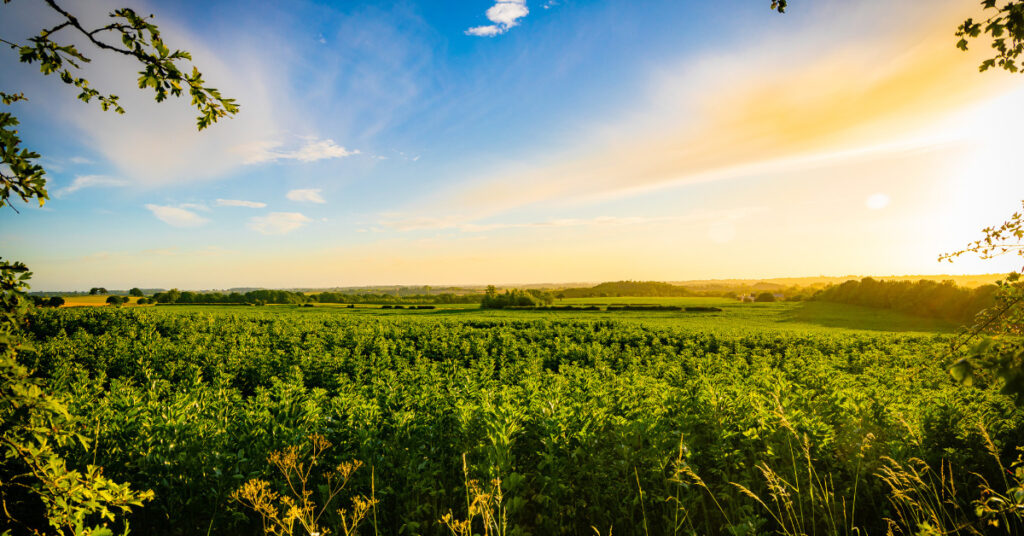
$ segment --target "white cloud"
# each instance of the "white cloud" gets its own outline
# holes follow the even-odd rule
[[[80,165],[85,165],[94,164],[95,162],[85,157],[77,156],[69,158],[69,162],[73,164]]]
[[[287,199],[297,202],[308,202],[321,204],[326,203],[325,199],[320,195],[321,189],[296,189],[289,191],[286,195]]]
[[[487,18],[494,24],[474,27],[467,29],[465,33],[469,35],[489,37],[502,34],[519,24],[519,19],[526,17],[530,13],[525,4],[525,0],[512,0],[510,1],[499,1],[493,6],[488,9],[486,13]]]
[[[465,34],[469,35],[489,37],[504,33],[504,30],[495,25],[487,25],[485,26],[472,27],[466,30]]]
[[[209,207],[203,204],[187,203],[179,204],[179,208],[193,210],[210,211]]]
[[[126,180],[103,175],[85,175],[81,176],[76,176],[72,183],[68,186],[56,192],[58,196],[69,194],[84,188],[95,187],[115,187],[126,186],[129,184]]]
[[[331,139],[322,140],[313,137],[305,139],[304,145],[288,150],[281,150],[282,142],[276,141],[258,141],[236,146],[234,150],[242,155],[245,164],[254,164],[272,162],[283,160],[296,160],[302,162],[312,162],[320,160],[347,157],[355,154],[359,154],[359,150],[350,150],[338,145]]]
[[[280,235],[288,233],[301,227],[312,220],[300,213],[273,212],[266,216],[250,218],[249,228],[268,235]]]
[[[174,227],[195,227],[200,226],[210,221],[189,210],[179,207],[148,204],[144,206],[153,213],[160,220]]]
[[[222,199],[217,199],[215,202],[216,206],[238,207],[257,208],[263,208],[267,206],[266,203],[242,200]]]

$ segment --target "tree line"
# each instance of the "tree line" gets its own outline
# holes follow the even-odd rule
[[[219,304],[232,305],[297,304],[322,303],[362,304],[438,304],[479,303],[483,297],[479,295],[458,295],[449,293],[434,295],[416,295],[398,296],[390,294],[365,293],[359,294],[349,294],[333,292],[325,292],[314,294],[283,290],[254,290],[242,293],[195,292],[172,289],[168,291],[155,293],[150,301],[159,304],[185,304],[214,305]]]
[[[481,308],[490,309],[501,309],[509,307],[534,307],[551,305],[555,298],[551,292],[537,289],[529,289],[525,290],[517,289],[511,289],[507,290],[503,293],[498,293],[495,286],[489,284],[481,301]]]
[[[813,300],[834,302],[893,310],[918,316],[937,318],[958,323],[971,321],[977,314],[992,305],[998,287],[994,285],[987,285],[972,289],[957,286],[953,281],[938,282],[925,280],[915,282],[905,281],[885,281],[867,277],[859,281],[853,280],[837,285],[831,286],[815,294]]]
[[[589,288],[569,288],[557,292],[558,299],[569,298],[616,297],[684,297],[698,295],[686,287],[655,281],[618,281],[616,282],[605,282]]]

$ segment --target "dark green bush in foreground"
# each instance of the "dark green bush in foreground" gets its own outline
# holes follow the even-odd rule
[[[447,534],[442,516],[466,517],[464,453],[470,478],[485,483],[500,477],[510,534],[594,534],[592,527],[618,535],[686,533],[715,534],[769,534],[782,528],[745,490],[770,502],[765,467],[780,475],[807,475],[809,468],[832,486],[835,500],[852,517],[844,523],[876,535],[886,533],[885,517],[897,518],[888,483],[878,476],[893,462],[908,465],[913,458],[953,473],[964,520],[985,531],[972,512],[979,476],[1003,482],[980,429],[984,426],[1004,460],[1012,459],[1024,427],[1019,411],[981,376],[973,388],[954,384],[938,358],[948,348],[945,338],[886,335],[763,335],[734,338],[603,321],[441,321],[405,317],[357,318],[317,314],[187,314],[162,310],[39,310],[31,320],[37,349],[32,365],[90,427],[91,449],[67,451],[73,462],[102,465],[106,476],[155,492],[154,500],[131,514],[132,529],[141,534],[257,534],[258,519],[228,497],[250,478],[280,483],[266,461],[268,454],[320,433],[333,444],[330,464],[359,459],[364,465],[349,484],[354,493],[370,496],[370,477],[374,478],[380,534]],[[834,517],[808,512],[800,523],[806,533],[831,534]],[[795,506],[810,506],[807,483],[792,498]]]

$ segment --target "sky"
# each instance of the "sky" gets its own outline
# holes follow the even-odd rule
[[[1024,76],[976,69],[985,49],[961,53],[952,34],[976,3],[959,0],[825,0],[793,3],[785,16],[769,11],[769,0],[589,0],[329,2],[66,0],[64,6],[93,27],[105,23],[104,12],[126,5],[153,14],[169,46],[189,50],[208,83],[241,104],[240,114],[197,133],[194,112],[185,99],[159,103],[135,86],[135,68],[129,61],[83,47],[93,61],[82,68],[94,87],[120,96],[127,113],[119,116],[76,100],[73,90],[0,50],[0,91],[24,91],[31,101],[12,106],[24,144],[42,155],[51,199],[42,207],[21,204],[0,212],[0,254],[30,265],[33,289],[299,287],[567,282],[1000,272],[1019,268],[1020,258],[936,260],[979,237],[982,228],[1003,222],[1024,200],[1024,167],[1019,165],[1019,125],[1024,123]],[[21,42],[54,20],[43,5],[22,0],[0,7],[0,38]]]

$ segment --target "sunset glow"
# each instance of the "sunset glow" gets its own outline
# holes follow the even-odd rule
[[[301,8],[225,6],[199,21],[200,3],[161,4],[159,21],[169,40],[192,51],[207,80],[242,103],[241,114],[198,134],[185,103],[154,104],[115,60],[103,59],[88,67],[96,78],[115,81],[105,89],[122,95],[127,115],[103,114],[8,55],[0,66],[32,99],[60,104],[22,109],[24,144],[46,155],[51,201],[0,216],[5,255],[31,265],[35,290],[137,286],[166,288],[307,287],[383,284],[468,284],[877,274],[983,273],[1016,269],[1015,260],[938,262],[936,257],[976,239],[981,228],[1001,222],[1024,200],[1024,168],[1019,163],[1019,125],[1024,123],[1024,83],[1018,74],[978,73],[979,55],[957,50],[953,34],[966,9],[959,1],[817,1],[785,15],[769,13],[763,2],[505,2],[381,4],[303,4]],[[4,36],[38,13],[28,3],[0,21]]]

